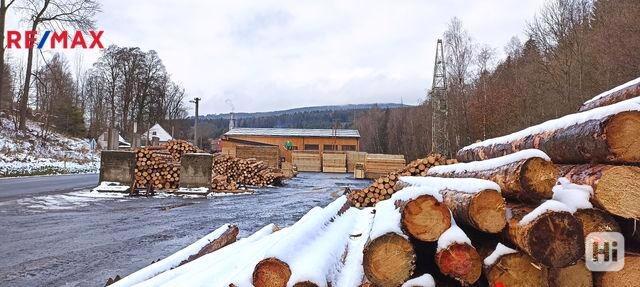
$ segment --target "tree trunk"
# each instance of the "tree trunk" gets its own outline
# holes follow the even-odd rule
[[[638,286],[638,282],[640,282],[640,255],[626,252],[624,266],[622,270],[615,272],[594,272],[594,287],[631,287]]]
[[[549,267],[565,267],[573,264],[584,255],[584,240],[582,226],[576,217],[567,212],[549,211],[545,212],[526,224],[519,224],[520,220],[535,208],[529,206],[509,204],[508,207],[512,216],[508,221],[508,225],[504,233],[505,237],[519,248],[524,251],[536,261],[541,263]]]
[[[552,189],[558,177],[558,170],[553,164],[541,158],[534,157],[514,162],[492,169],[473,171],[468,170],[463,164],[457,164],[446,166],[447,172],[440,172],[437,168],[428,170],[428,176],[454,178],[479,178],[494,181],[500,186],[502,194],[505,198],[526,202],[535,202],[552,197]]]
[[[571,182],[582,185],[590,185],[594,191],[591,197],[591,201],[595,206],[604,210],[612,214],[626,218],[640,218],[640,185],[640,167],[630,166],[618,166],[599,164],[593,165],[586,164],[582,165],[563,165],[559,166],[561,176],[568,178]]]
[[[179,264],[179,266],[190,262],[205,255],[213,252],[235,242],[236,242],[237,237],[239,230],[237,226],[233,225],[217,238],[206,245],[196,254],[190,256],[185,260]]]
[[[483,142],[476,144],[471,148],[464,148],[457,152],[457,159],[464,162],[494,158],[526,149],[539,149],[545,152],[554,163],[573,164],[579,164],[592,162],[597,163],[640,163],[640,111],[629,111],[590,120],[564,128],[556,129],[552,126],[545,128],[545,122],[535,127],[546,131],[526,136],[502,143]]]
[[[448,190],[440,191],[444,199],[444,203],[451,212],[456,222],[465,224],[473,227],[481,231],[491,233],[498,233],[506,226],[505,204],[505,200],[497,190],[488,189],[475,193],[468,193],[452,190]]]
[[[536,263],[532,259],[532,258],[523,252],[518,252],[514,253],[508,254],[499,257],[494,264],[484,267],[485,276],[490,286],[498,286],[499,282],[503,286],[519,286],[544,287],[548,286],[548,279],[549,277],[547,268]]]
[[[256,265],[253,273],[253,277],[252,282],[255,287],[286,287],[288,282],[291,275],[291,271],[287,263],[275,258],[268,258],[261,261]]]
[[[581,112],[604,106],[613,104],[629,99],[640,96],[640,82],[633,84],[626,87],[616,91],[607,94],[597,99],[588,101],[583,104],[580,108]]]
[[[579,220],[583,227],[583,234],[585,238],[589,233],[596,232],[621,232],[620,226],[618,224],[615,220],[614,217],[605,212],[601,210],[595,209],[580,209],[573,214]]]
[[[451,217],[450,212],[446,205],[440,202],[431,195],[422,195],[407,202],[396,202],[396,206],[400,207],[401,219],[401,225],[403,232],[419,240],[429,242],[437,241],[441,234],[451,226]]]
[[[395,233],[388,233],[370,241],[365,247],[363,259],[363,266],[365,274],[369,281],[376,286],[399,286],[409,279],[414,272],[416,255],[415,251],[409,240]]]

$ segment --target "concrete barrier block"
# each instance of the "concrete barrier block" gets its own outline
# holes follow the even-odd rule
[[[101,151],[100,181],[116,182],[128,185],[133,184],[136,160],[134,151]]]
[[[205,187],[210,188],[211,184],[213,158],[213,154],[203,153],[188,153],[181,156],[180,188],[194,188]]]

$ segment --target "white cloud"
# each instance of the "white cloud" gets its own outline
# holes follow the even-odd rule
[[[228,112],[224,100],[230,98],[239,111],[260,111],[314,105],[381,102],[399,102],[402,96],[406,103],[417,103],[431,83],[436,39],[441,35],[450,19],[455,16],[459,17],[476,42],[488,44],[500,50],[514,34],[524,39],[525,22],[531,19],[543,0],[429,1],[197,1],[140,0],[133,1],[103,0],[103,12],[97,19],[98,27],[105,30],[104,40],[106,45],[134,46],[157,51],[175,80],[184,85],[190,97],[203,97],[201,110],[205,113]],[[86,66],[98,56],[95,51],[83,51]],[[75,52],[66,51],[72,63]],[[15,19],[10,19],[8,26],[17,25]]]

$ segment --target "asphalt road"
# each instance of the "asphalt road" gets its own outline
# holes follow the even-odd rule
[[[11,179],[0,180],[0,286],[103,286],[107,279],[116,275],[127,275],[186,246],[225,223],[238,224],[242,238],[271,222],[283,227],[293,223],[314,206],[324,206],[341,194],[344,187],[362,187],[368,185],[367,181],[353,180],[342,174],[301,173],[297,178],[289,181],[285,187],[261,189],[252,194],[203,198],[189,198],[173,196],[148,198],[133,198],[122,195],[107,196],[83,190],[72,190],[88,185],[96,185],[96,175]]]
[[[32,177],[10,178],[0,178],[0,201],[30,196],[77,190],[81,189],[90,188],[97,185],[98,181],[98,174],[81,174],[79,175],[42,176]]]

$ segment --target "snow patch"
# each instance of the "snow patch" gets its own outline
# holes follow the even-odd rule
[[[433,278],[430,274],[425,274],[421,276],[410,280],[409,280],[402,285],[402,287],[434,287],[436,286],[435,282]]]
[[[364,277],[364,270],[362,265],[363,259],[363,251],[371,230],[373,221],[375,217],[374,208],[369,207],[361,210],[356,222],[355,223],[355,227],[351,233],[348,245],[348,249],[344,264],[340,269],[340,273],[330,282],[336,282],[335,286],[354,287],[359,287]]]
[[[490,266],[494,265],[497,261],[499,259],[503,256],[510,254],[517,253],[518,251],[513,249],[506,246],[501,243],[498,243],[495,250],[487,257],[485,258],[483,262],[485,266]]]
[[[425,186],[432,187],[439,190],[453,190],[466,193],[475,193],[489,189],[500,191],[500,188],[498,184],[492,181],[473,178],[458,178],[454,179],[434,177],[400,177],[401,181],[414,186]]]
[[[466,163],[460,163],[449,165],[436,166],[429,169],[427,173],[429,175],[459,171],[465,171],[474,172],[494,169],[511,163],[532,158],[541,158],[547,161],[551,161],[548,155],[542,151],[537,149],[527,149],[503,156],[485,160]]]
[[[572,114],[559,118],[551,120],[545,122],[508,135],[487,140],[464,147],[462,150],[467,150],[479,147],[510,143],[528,136],[543,133],[549,131],[567,128],[573,125],[580,124],[590,120],[595,120],[604,118],[608,116],[627,111],[640,111],[640,97],[637,97],[614,104],[597,108],[584,112]]]
[[[445,249],[454,244],[467,244],[472,246],[471,240],[467,236],[462,229],[457,226],[452,217],[452,223],[451,227],[442,234],[438,240],[437,245],[437,253]]]
[[[633,85],[640,84],[640,78],[635,79],[628,82],[613,88],[613,89],[604,92],[585,102],[584,104],[587,104],[600,99],[608,95],[626,88],[631,86]]]
[[[548,200],[543,203],[526,215],[519,221],[518,225],[526,225],[545,213],[550,212],[566,212],[573,213],[577,210],[573,207],[565,204],[559,201],[551,199],[553,200]]]
[[[91,191],[96,192],[103,192],[101,191],[110,192],[108,191],[115,192],[129,192],[130,186],[126,186],[116,182],[102,181],[104,182],[100,182],[100,184]]]
[[[575,209],[587,209],[594,208],[590,201],[590,198],[593,193],[593,188],[588,185],[580,185],[571,183],[569,179],[563,177],[558,179],[557,185],[553,187],[553,195],[552,199],[559,201]]]

